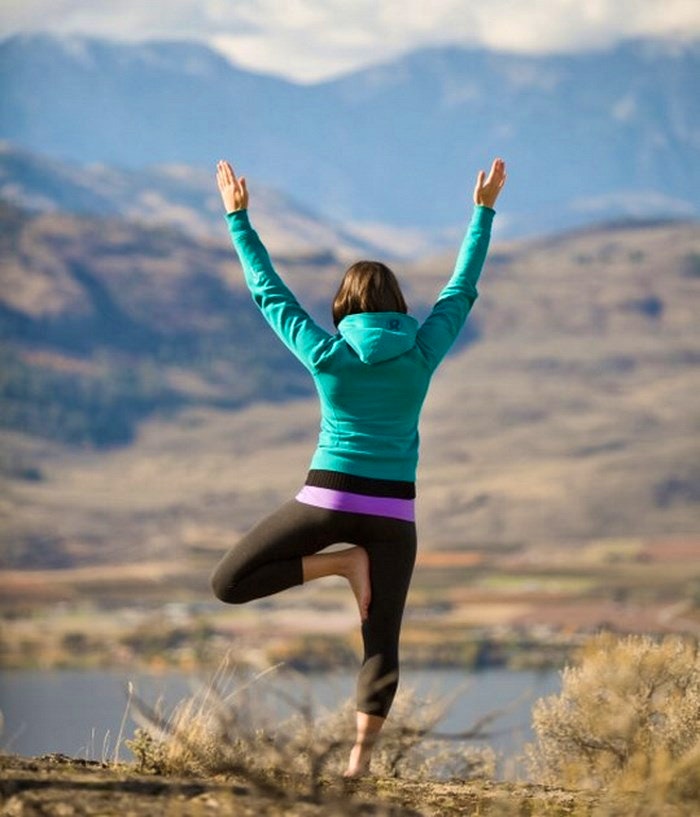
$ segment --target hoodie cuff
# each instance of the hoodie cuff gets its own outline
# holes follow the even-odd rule
[[[247,229],[251,227],[247,209],[241,209],[226,214],[225,218],[231,231],[238,231]]]
[[[482,205],[475,205],[469,226],[469,230],[484,231],[490,232],[495,214],[495,209]]]

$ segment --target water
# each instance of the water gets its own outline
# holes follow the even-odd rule
[[[0,672],[0,702],[4,723],[0,744],[5,751],[30,756],[56,752],[95,759],[113,759],[118,733],[127,708],[127,683],[132,680],[140,699],[153,706],[160,700],[165,713],[209,679],[187,676],[181,673],[148,674],[120,671],[6,670]],[[495,669],[476,672],[454,669],[403,671],[401,689],[414,688],[420,697],[440,698],[458,692],[456,699],[439,725],[441,732],[460,732],[470,728],[486,713],[504,707],[509,709],[490,727],[495,732],[487,739],[473,744],[493,746],[499,756],[498,775],[507,777],[524,776],[524,766],[516,760],[526,742],[533,738],[530,728],[532,706],[536,698],[560,691],[560,677],[557,671],[514,671]],[[271,686],[299,698],[309,691],[317,715],[328,709],[333,710],[354,694],[355,677],[351,672],[311,674],[302,679],[276,672],[251,685],[254,694],[263,696],[264,709],[273,727],[275,718],[286,718],[292,711],[289,703],[269,693]],[[127,714],[122,737],[132,737],[136,724]],[[227,680],[228,690],[245,681],[240,672]],[[120,752],[121,759],[131,759],[131,754],[123,745]]]

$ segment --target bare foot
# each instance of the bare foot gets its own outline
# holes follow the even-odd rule
[[[350,584],[358,604],[360,616],[363,621],[367,618],[371,597],[371,587],[369,557],[365,549],[359,546],[355,546],[345,551],[347,562],[347,567],[344,573]]]
[[[349,778],[357,778],[367,775],[369,771],[372,747],[358,743],[356,743],[351,751],[347,768],[342,777]]]

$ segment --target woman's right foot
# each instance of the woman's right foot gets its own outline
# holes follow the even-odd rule
[[[346,778],[357,778],[367,775],[369,771],[372,748],[356,742],[351,752],[347,768],[343,775]]]
[[[347,562],[347,567],[343,574],[348,579],[356,599],[362,621],[368,617],[369,606],[371,601],[371,586],[369,557],[366,550],[358,545],[345,551]]]

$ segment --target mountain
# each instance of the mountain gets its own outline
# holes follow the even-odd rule
[[[0,379],[1,550],[7,566],[52,566],[176,558],[187,552],[192,534],[227,542],[292,493],[303,477],[317,434],[318,406],[309,377],[264,325],[244,288],[227,239],[196,240],[170,227],[146,225],[121,218],[28,213],[6,204],[0,213],[0,323],[4,332]],[[700,282],[700,231],[696,223],[612,224],[536,240],[495,242],[482,275],[479,297],[458,345],[435,377],[423,417],[420,483],[421,528],[428,532],[424,546],[496,548],[525,543],[575,543],[595,537],[655,536],[696,531],[700,484],[697,450],[698,335],[696,307]],[[328,324],[328,305],[341,268],[329,255],[274,256],[283,275],[322,323]],[[413,309],[422,314],[450,272],[453,253],[395,266]]]
[[[700,214],[700,111],[695,90],[700,69],[700,44],[665,41],[631,41],[603,50],[569,55],[527,56],[454,47],[425,49],[380,66],[358,71],[335,80],[306,86],[242,70],[201,44],[158,42],[130,45],[85,38],[22,34],[0,43],[0,74],[4,90],[0,102],[1,136],[31,150],[82,163],[96,162],[137,170],[157,165],[187,165],[209,169],[220,156],[229,157],[251,178],[281,191],[308,208],[373,240],[378,224],[437,230],[454,227],[463,219],[476,171],[498,153],[508,160],[511,178],[501,206],[501,229],[511,235],[542,232],[618,217],[692,217]]]
[[[26,151],[6,142],[0,142],[0,199],[30,211],[48,213],[74,213],[80,215],[118,216],[152,225],[170,225],[195,238],[221,238],[226,232],[221,200],[217,191],[212,170],[182,165],[156,166],[136,171],[98,164],[87,165],[62,161]],[[279,192],[249,180],[255,221],[270,249],[287,253],[310,253],[329,252],[344,257],[385,254],[387,250],[320,217]]]

